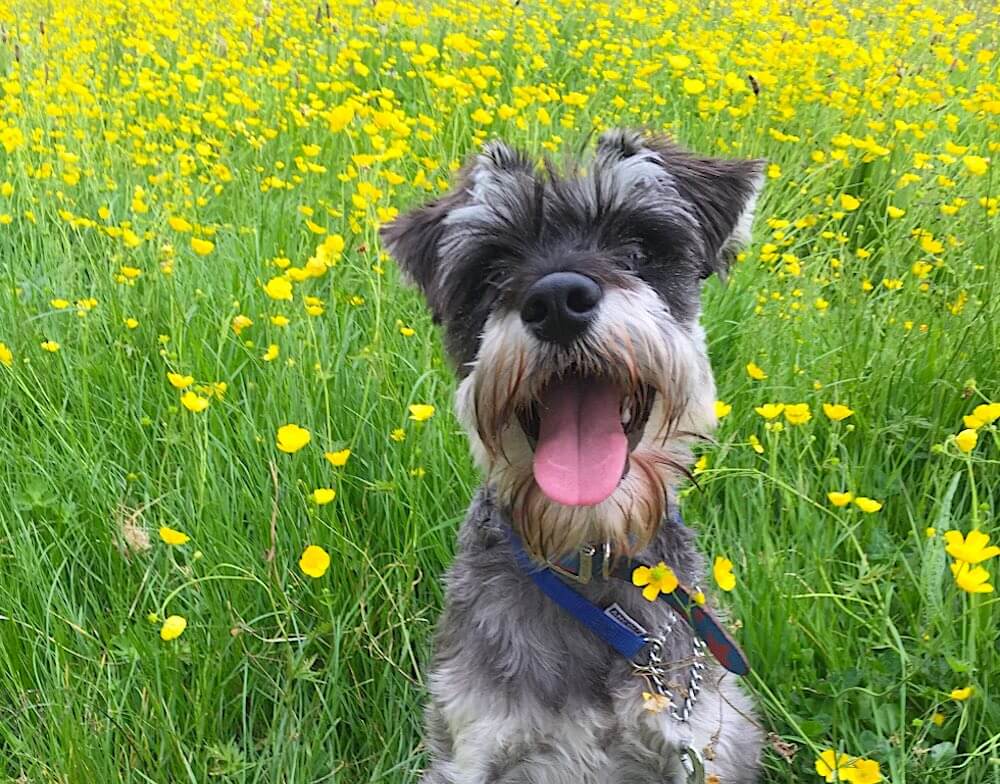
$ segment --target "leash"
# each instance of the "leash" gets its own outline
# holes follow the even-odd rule
[[[578,565],[575,571],[560,564],[540,564],[531,558],[518,535],[508,524],[503,527],[518,567],[531,578],[541,591],[630,662],[638,673],[647,677],[655,688],[662,678],[665,664],[659,657],[663,649],[664,639],[672,629],[672,623],[659,635],[651,635],[616,603],[606,608],[599,607],[570,586],[565,579],[587,584],[594,576],[594,558],[598,551],[592,546],[584,546],[578,555]],[[741,676],[750,672],[749,662],[737,643],[712,613],[694,599],[691,591],[681,584],[673,591],[659,596],[694,632],[694,663],[688,692],[694,691],[696,698],[703,666],[700,661],[706,647],[725,670]],[[605,546],[601,553],[600,575],[605,579],[612,578],[631,583],[631,575],[636,568],[650,565],[636,559],[621,559],[612,565],[609,547]]]

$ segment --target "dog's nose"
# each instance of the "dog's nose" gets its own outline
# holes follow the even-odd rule
[[[541,340],[566,346],[580,337],[595,318],[603,295],[602,288],[592,279],[576,272],[558,272],[548,274],[538,280],[528,289],[521,311],[521,319],[531,332]]]

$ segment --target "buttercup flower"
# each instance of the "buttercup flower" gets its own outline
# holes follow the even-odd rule
[[[196,413],[202,412],[209,406],[209,400],[196,394],[195,392],[189,390],[182,395],[180,399],[181,404],[189,411]]]
[[[989,582],[990,576],[987,570],[981,566],[974,566],[964,562],[956,562],[949,565],[956,583],[959,588],[968,593],[988,593],[993,592],[994,588]]]
[[[961,701],[967,700],[974,694],[974,687],[970,685],[965,687],[952,690],[949,695],[952,700]]]
[[[878,762],[874,760],[864,759],[857,759],[853,762],[853,766],[842,773],[842,780],[851,784],[875,784],[883,780]]]
[[[837,775],[842,774],[850,762],[850,757],[845,754],[836,752],[832,749],[823,751],[815,763],[816,772],[828,782],[834,782]]]
[[[840,205],[842,209],[849,212],[858,209],[861,203],[859,199],[849,194],[840,194]]]
[[[785,408],[784,404],[767,403],[763,405],[759,406],[754,409],[758,414],[768,420],[776,418],[783,412]]]
[[[309,443],[311,439],[311,433],[306,429],[294,424],[288,424],[278,428],[276,442],[278,449],[289,454],[297,452]]]
[[[883,504],[880,502],[870,498],[864,497],[856,497],[854,500],[855,505],[863,512],[868,513],[875,513],[883,508]]]
[[[765,371],[753,362],[751,362],[746,365],[746,371],[749,377],[754,380],[764,380],[768,377]]]
[[[333,452],[325,452],[324,455],[325,459],[334,467],[341,467],[346,464],[351,454],[351,449],[344,449]]]
[[[721,590],[728,592],[733,590],[736,583],[736,579],[732,571],[733,567],[731,560],[722,556],[716,556],[713,567],[713,575],[716,583]]]
[[[732,411],[732,405],[726,403],[717,399],[714,406],[716,418],[720,420],[727,416]]]
[[[213,242],[197,238],[192,238],[190,241],[191,248],[197,255],[204,256],[210,254],[215,247]]]
[[[264,290],[268,297],[275,300],[289,300],[293,299],[293,287],[291,282],[285,277],[279,276],[270,279],[264,286]]]
[[[812,417],[809,405],[806,403],[800,403],[798,404],[787,404],[784,408],[784,414],[787,421],[793,425],[799,425],[808,422]]]
[[[946,543],[946,552],[957,560],[973,565],[977,564],[1000,555],[1000,547],[989,545],[990,536],[977,530],[970,531],[965,537],[961,532],[954,530],[944,532],[943,537]]]
[[[975,447],[978,440],[977,430],[969,428],[963,430],[954,437],[955,444],[962,452],[967,453],[972,451]]]
[[[824,403],[822,407],[825,415],[832,421],[841,421],[853,415],[854,411],[845,405],[839,404],[830,404]]]
[[[194,383],[194,378],[189,375],[184,375],[171,372],[167,374],[167,379],[172,386],[178,389],[184,389]]]
[[[312,494],[312,500],[317,505],[324,505],[333,501],[336,496],[336,491],[331,488],[316,488]]]
[[[177,546],[182,545],[190,541],[190,537],[186,534],[182,532],[166,526],[159,527],[159,535],[162,541],[169,545]]]
[[[827,493],[827,497],[831,504],[837,507],[843,507],[850,503],[854,498],[854,494],[848,491],[846,492],[831,491]]]
[[[5,343],[0,342],[0,363],[8,368],[13,366],[13,354]]]
[[[299,566],[303,573],[314,578],[319,578],[323,576],[329,568],[331,559],[329,555],[322,547],[315,545],[310,545],[304,551],[299,562]]]
[[[423,404],[412,404],[407,407],[410,413],[410,419],[417,422],[422,422],[427,420],[433,416],[435,412],[435,408],[433,405]]]
[[[668,594],[673,592],[679,584],[677,577],[671,568],[661,561],[654,567],[639,566],[632,572],[632,581],[635,586],[640,587],[644,586],[642,593],[643,597],[649,601],[655,601],[660,593]]]
[[[187,622],[184,617],[177,615],[170,615],[164,622],[160,630],[160,636],[163,641],[170,641],[176,639],[184,632],[187,626]]]

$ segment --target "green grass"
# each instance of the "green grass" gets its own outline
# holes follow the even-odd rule
[[[36,782],[415,782],[423,759],[419,741],[423,670],[455,531],[478,479],[449,406],[453,383],[428,316],[377,246],[378,221],[439,192],[452,167],[490,134],[539,152],[577,150],[597,127],[651,124],[704,153],[764,156],[775,166],[760,205],[754,242],[725,284],[707,283],[704,315],[721,399],[733,405],[682,508],[706,555],[732,558],[739,585],[719,600],[737,621],[767,731],[799,750],[790,761],[768,751],[766,782],[816,781],[815,754],[826,747],[876,759],[891,782],[1000,783],[1000,610],[994,594],[966,595],[954,585],[940,534],[947,530],[1000,532],[1000,438],[995,424],[979,429],[979,446],[964,455],[951,439],[977,404],[1000,399],[1000,259],[997,198],[997,63],[976,56],[997,46],[997,14],[979,3],[967,16],[941,2],[885,10],[880,5],[651,7],[648,11],[564,2],[476,8],[293,5],[177,3],[175,16],[156,8],[17,1],[0,20],[0,340],[14,355],[0,376],[0,779]],[[343,258],[322,277],[296,284],[292,303],[271,301],[261,290],[282,254],[302,267],[322,238],[308,231],[300,205],[314,209],[313,221],[347,239]],[[229,385],[200,415],[181,408],[167,371]],[[810,403],[812,421],[771,431],[753,408],[767,402]],[[328,574],[313,581],[296,566],[306,544],[321,544],[333,557]],[[313,442],[292,456],[275,449],[275,431],[288,422],[309,428]],[[184,216],[216,249],[199,258],[168,217]],[[875,514],[829,504],[834,489],[882,501]],[[355,94],[356,119],[338,131],[325,113]],[[157,636],[167,615],[184,615],[189,628],[171,643]],[[155,534],[165,524],[191,535],[189,544],[168,548]],[[407,420],[409,403],[434,403],[438,413],[424,424]],[[104,229],[128,222],[142,242],[133,248]],[[372,135],[402,154],[375,162],[350,158],[382,149]],[[855,415],[833,424],[820,407],[845,402]],[[317,508],[308,494],[327,485],[338,490],[334,503]],[[419,63],[407,40],[434,45],[440,57]],[[966,170],[965,154],[994,158],[983,176]],[[380,189],[369,205],[353,203],[360,180]],[[333,469],[322,452],[350,447],[347,466]],[[691,59],[645,75],[640,69],[680,53]],[[91,298],[96,307],[56,309],[50,300]],[[445,35],[459,31],[481,42],[479,55]],[[325,313],[306,316],[303,295],[321,299]],[[143,271],[132,285],[116,281],[123,265]],[[545,95],[585,94],[579,109]],[[240,313],[255,323],[236,336],[230,322]],[[972,684],[974,697],[959,704],[949,691]],[[494,116],[486,128],[469,118],[482,106]],[[840,210],[842,193],[860,198],[857,211]],[[763,382],[746,375],[751,360],[768,372]],[[685,78],[708,84],[703,94],[686,92]],[[269,343],[281,346],[277,361],[260,359]],[[943,244],[922,249],[918,228]],[[932,262],[923,280],[911,270],[916,261]],[[301,172],[296,156],[327,169]],[[140,186],[149,211],[132,203]],[[886,152],[863,149],[870,135]]]

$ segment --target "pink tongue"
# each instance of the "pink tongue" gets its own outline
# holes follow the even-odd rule
[[[540,430],[533,463],[534,477],[540,488],[551,500],[565,505],[584,506],[598,504],[612,494],[620,482],[628,452],[627,440],[620,421],[620,393],[612,384],[592,379],[569,379],[556,382],[548,388],[540,404]]]

